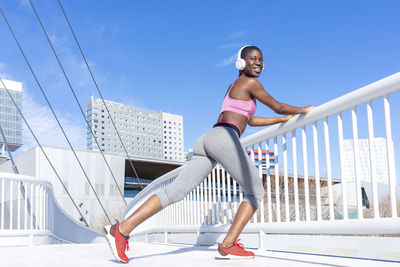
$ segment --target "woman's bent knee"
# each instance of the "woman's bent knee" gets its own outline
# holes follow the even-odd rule
[[[258,208],[261,201],[263,201],[264,194],[265,192],[263,188],[262,188],[251,194],[245,194],[244,198],[243,200],[250,203],[251,204],[256,208]]]
[[[257,210],[261,201],[261,198],[259,198],[253,195],[249,195],[251,196],[245,196],[243,199],[243,201],[245,201],[251,204],[252,204]]]
[[[163,188],[159,191],[155,193],[158,197],[162,206],[162,208],[164,208],[170,205],[175,203],[184,198],[187,194],[186,192],[179,192],[179,191],[172,194],[168,194],[168,186],[167,188]]]

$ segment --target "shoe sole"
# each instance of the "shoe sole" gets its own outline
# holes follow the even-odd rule
[[[222,260],[232,260],[249,259],[253,259],[256,257],[254,256],[243,256],[228,254],[224,256],[222,255],[217,251],[216,252],[215,259]]]
[[[128,263],[128,262],[121,259],[118,255],[115,244],[112,243],[115,243],[115,239],[110,233],[110,231],[111,225],[106,225],[108,226],[103,227],[103,232],[104,230],[105,237],[108,243],[114,257],[118,260],[124,263]]]

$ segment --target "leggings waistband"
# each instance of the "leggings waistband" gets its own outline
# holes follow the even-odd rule
[[[240,138],[241,134],[241,131],[239,127],[235,124],[231,122],[221,121],[217,123],[212,127],[215,128],[213,127],[218,127],[223,126],[231,128],[237,133]]]

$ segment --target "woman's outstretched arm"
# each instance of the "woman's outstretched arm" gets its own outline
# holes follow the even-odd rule
[[[279,102],[275,99],[269,94],[265,91],[262,85],[258,80],[254,79],[253,79],[247,84],[249,87],[249,91],[253,97],[254,97],[267,106],[279,114],[301,114],[299,113],[305,114],[309,112],[314,106],[310,105],[305,107],[298,107]]]
[[[248,121],[248,125],[253,126],[265,126],[274,124],[288,121],[289,119],[293,117],[293,115],[287,115],[283,117],[258,117],[252,116]]]

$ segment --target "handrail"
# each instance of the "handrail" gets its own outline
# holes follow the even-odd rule
[[[104,242],[101,234],[75,221],[72,217],[68,215],[60,205],[55,197],[52,184],[48,181],[44,179],[18,174],[0,172],[0,179],[2,186],[2,193],[4,193],[4,181],[8,180],[15,183],[20,182],[33,185],[33,184],[40,185],[44,187],[35,197],[40,199],[39,205],[35,200],[35,206],[33,210],[40,217],[38,225],[35,227],[18,227],[15,230],[11,224],[8,229],[4,229],[0,230],[0,237],[15,235],[13,236],[25,235],[29,232],[33,235],[41,235],[49,233],[57,240],[64,240],[65,242],[78,243]],[[17,207],[10,212],[9,216],[19,216],[23,211]],[[11,201],[18,200],[17,196],[11,195]],[[2,195],[3,201],[7,200]],[[29,193],[27,191],[27,196],[24,197],[27,198]],[[2,207],[2,212],[4,212],[4,207]],[[22,198],[21,202],[25,200]]]
[[[0,178],[2,178],[16,180],[24,182],[31,182],[45,185],[51,187],[52,187],[51,183],[47,180],[30,176],[19,174],[10,173],[4,172],[0,172]]]
[[[262,202],[259,209],[248,225],[261,229],[266,225],[278,225],[288,233],[292,233],[293,229],[303,234],[307,227],[297,227],[301,225],[335,225],[335,233],[357,233],[357,224],[365,222],[374,226],[373,232],[400,233],[396,230],[384,228],[392,222],[398,227],[400,220],[396,214],[395,191],[396,186],[393,145],[390,127],[391,123],[390,116],[389,95],[400,90],[400,72],[318,106],[305,115],[298,115],[287,122],[269,127],[242,139],[242,145],[250,152],[250,156],[259,171],[260,178],[266,185],[268,199]],[[384,103],[384,120],[386,131],[385,145],[389,180],[391,207],[391,218],[381,218],[378,207],[377,180],[372,174],[372,183],[374,213],[372,219],[370,214],[364,215],[361,191],[361,179],[358,174],[352,184],[348,184],[342,172],[344,157],[344,144],[343,134],[342,111],[351,111],[351,127],[345,129],[354,134],[352,139],[354,167],[357,174],[359,161],[357,123],[357,107],[366,104],[368,113],[369,143],[374,148],[373,122],[372,118],[371,101],[381,97]],[[192,227],[212,229],[217,225],[225,225],[230,222],[237,209],[238,204],[243,198],[243,193],[238,190],[235,183],[221,166],[217,165],[208,177],[182,200],[167,207],[135,230],[134,235],[143,231],[154,232],[154,229],[170,229]],[[182,167],[155,180],[131,202],[125,212],[125,218],[147,198],[173,180]],[[335,181],[332,177],[331,141],[328,120],[330,116],[337,116],[337,125],[341,174],[340,180]],[[297,157],[297,148],[302,154],[303,174],[298,174]],[[321,167],[326,176],[321,178],[319,154],[324,155],[325,166]],[[273,150],[274,171],[270,171],[269,154]],[[306,126],[312,126],[311,138],[313,142],[308,142]],[[307,158],[307,150],[314,150],[313,162]],[[308,174],[308,167],[314,164],[314,177]],[[348,204],[347,197],[349,192],[355,200]],[[289,164],[293,164],[293,174],[288,174]],[[370,152],[370,164],[375,164],[375,159]],[[318,133],[317,123],[322,123],[323,129]],[[296,130],[301,130],[301,140],[297,137]],[[300,179],[304,183],[301,188],[298,183]],[[363,232],[368,234],[368,229],[364,227]],[[327,226],[324,233],[330,233]],[[315,188],[311,187],[308,183],[313,183]],[[321,140],[324,145],[319,149]],[[274,181],[276,188],[271,188]],[[339,195],[333,193],[341,190]],[[301,193],[303,200],[298,199]],[[289,162],[288,156],[292,156]],[[323,136],[322,140],[318,136]],[[280,172],[281,167],[284,171]]]
[[[243,146],[249,146],[273,137],[293,130],[323,119],[354,107],[384,96],[400,90],[400,71],[394,74],[356,90],[316,107],[307,114],[305,115],[296,115],[286,123],[276,124],[246,137],[241,140]]]

